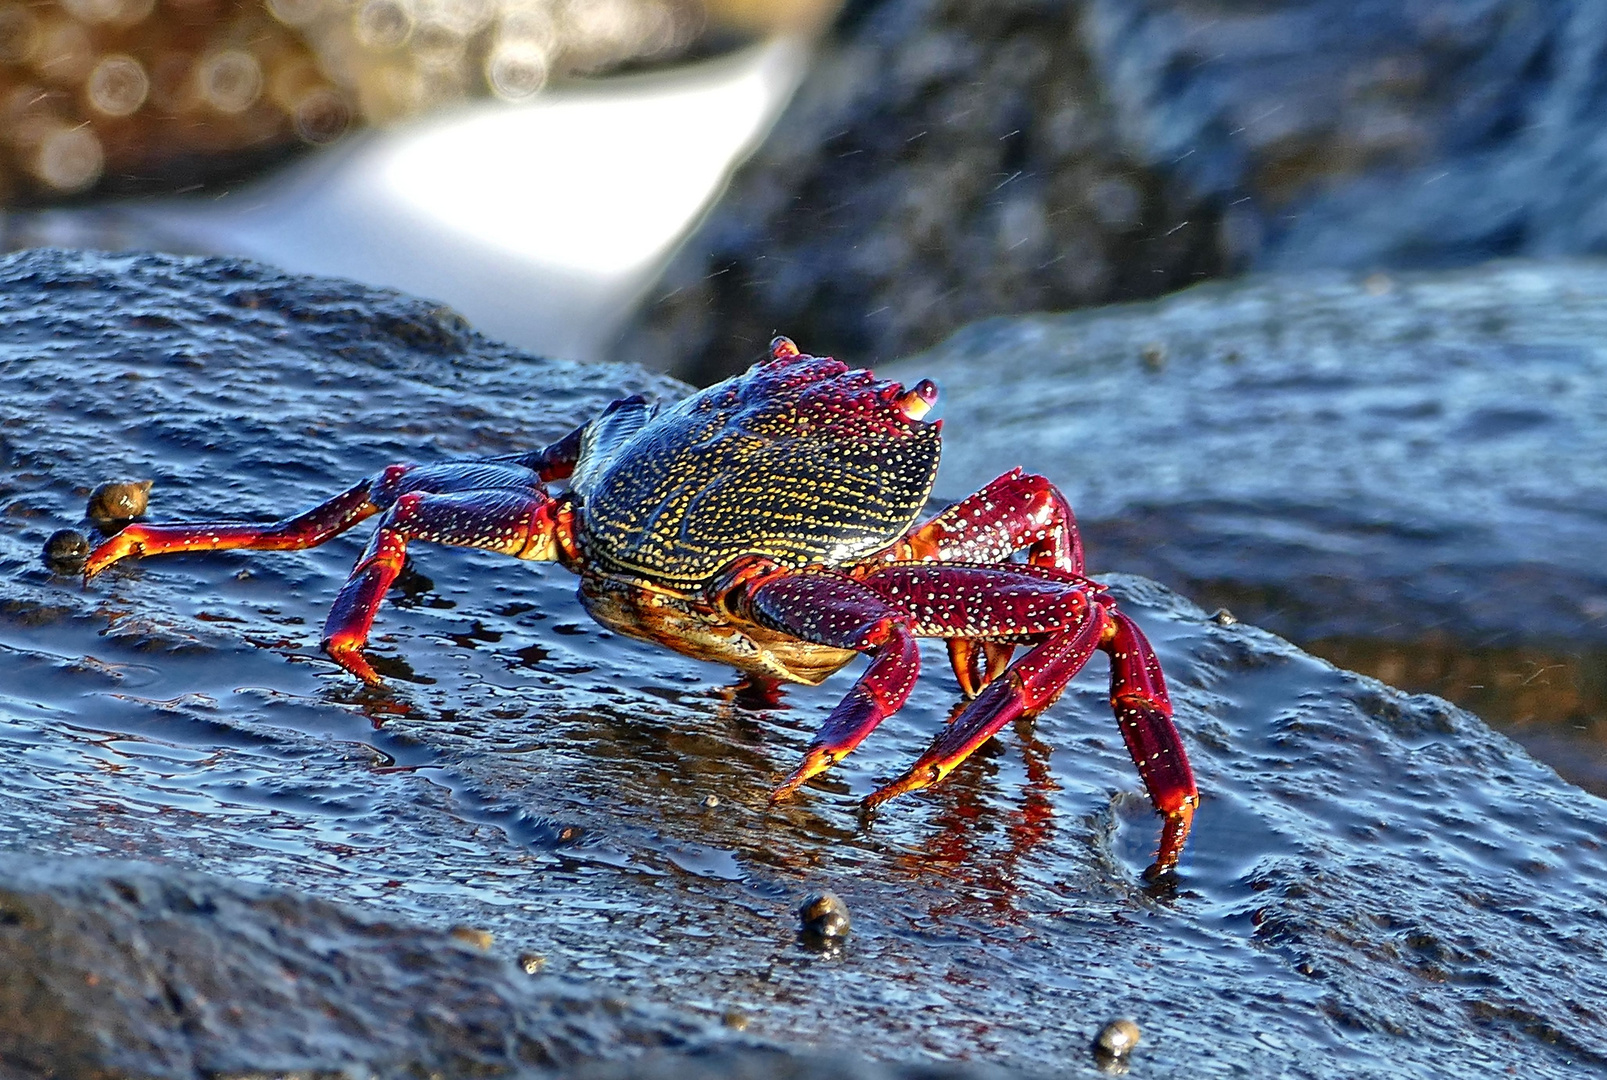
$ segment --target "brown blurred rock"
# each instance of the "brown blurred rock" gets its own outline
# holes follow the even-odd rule
[[[212,0],[75,0],[57,7],[0,0],[0,203],[45,200],[96,189],[135,190],[156,186],[159,177],[171,186],[255,168],[304,142],[326,142],[344,131],[350,112],[349,96],[320,69],[315,51],[292,29],[275,20],[260,4]]]
[[[796,0],[763,17],[730,0],[592,0],[570,4],[516,0],[64,0],[60,6],[0,0],[0,205],[46,201],[87,192],[173,191],[187,185],[249,174],[300,147],[331,142],[356,123],[383,123],[473,97],[526,98],[555,77],[595,73],[720,48],[774,26],[790,26],[820,17],[820,0]]]

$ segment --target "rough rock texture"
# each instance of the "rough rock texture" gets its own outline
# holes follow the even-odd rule
[[[1239,268],[1451,266],[1494,256],[1607,250],[1601,61],[1607,53],[1607,8],[1588,2],[1505,0],[1280,0],[1225,4],[1215,0],[1024,0],[983,5],[942,0],[875,0],[852,5],[795,102],[671,269],[620,355],[647,357],[698,382],[745,365],[776,327],[818,348],[883,362],[930,344],[978,316],[1063,308],[1164,293],[1199,277]]]
[[[711,1041],[703,1025],[640,1009],[548,979],[536,980],[450,932],[291,893],[145,865],[104,860],[52,860],[0,855],[0,1071],[7,1075],[180,1077],[332,1070],[489,1075],[550,1069],[631,1048],[684,1047]]]
[[[1158,301],[1065,315],[989,321],[885,372],[909,380],[921,374],[939,382],[949,437],[937,493],[955,498],[1010,466],[1025,465],[1061,483],[1088,532],[1094,565],[1147,573],[1196,596],[1229,603],[1237,615],[1304,639],[1338,635],[1407,639],[1434,632],[1468,642],[1607,641],[1607,443],[1607,263],[1580,260],[1365,278],[1336,272],[1207,285]]]
[[[1567,785],[1468,713],[1335,669],[1259,629],[1218,625],[1192,604],[1141,578],[1110,583],[1156,644],[1205,798],[1175,891],[1141,883],[1158,832],[1111,715],[1102,660],[1034,723],[1015,725],[932,793],[886,805],[867,830],[857,801],[914,759],[951,712],[957,691],[936,648],[908,704],[820,783],[774,810],[766,799],[848,685],[841,677],[765,706],[730,692],[729,673],[606,633],[586,620],[565,573],[489,555],[422,545],[377,621],[374,650],[389,687],[363,688],[317,653],[318,628],[364,537],[305,551],[178,556],[117,566],[88,588],[43,566],[39,551],[55,529],[77,526],[91,487],[108,478],[153,478],[152,518],[280,515],[396,457],[509,450],[548,439],[622,389],[678,392],[638,370],[575,368],[497,349],[422,302],[234,263],[33,253],[0,264],[0,851],[22,857],[111,856],[295,889],[309,900],[340,899],[379,919],[490,931],[493,957],[541,954],[550,973],[774,1041],[823,1044],[894,1060],[956,1059],[1098,1076],[1089,1043],[1111,1018],[1132,1016],[1144,1031],[1132,1068],[1143,1076],[1485,1077],[1519,1061],[1527,1077],[1574,1077],[1607,1061],[1607,804]],[[852,910],[853,932],[834,950],[804,948],[794,911],[808,893],[833,890]],[[955,421],[945,429],[956,461],[983,432]],[[286,911],[328,915],[330,935],[350,933],[346,916],[298,899]],[[804,1058],[764,1066],[763,1076],[819,1072]],[[411,991],[391,1008],[428,1009]]]
[[[845,1054],[830,1053],[792,1056],[762,1051],[724,1051],[706,1054],[684,1055],[650,1054],[635,1060],[586,1063],[564,1074],[574,1080],[771,1080],[1012,1080],[1026,1080],[1022,1073],[976,1064],[907,1064],[870,1061]]]

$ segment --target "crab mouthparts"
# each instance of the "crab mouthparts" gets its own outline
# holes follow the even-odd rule
[[[934,383],[924,378],[920,383],[896,399],[893,405],[911,421],[917,421],[926,415],[937,401],[938,391]]]

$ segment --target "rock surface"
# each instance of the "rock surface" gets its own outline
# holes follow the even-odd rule
[[[816,348],[881,363],[909,353],[984,315],[1060,309],[1161,294],[1203,277],[1243,268],[1386,268],[1452,266],[1504,255],[1607,251],[1600,62],[1607,49],[1607,11],[1597,4],[1511,0],[1281,0],[1225,5],[1215,0],[1019,0],[981,5],[944,0],[874,0],[851,5],[796,100],[669,271],[619,355],[648,358],[699,383],[744,367],[777,328]]]
[[[883,370],[906,381],[922,375],[938,381],[949,435],[937,494],[957,498],[1011,466],[1026,465],[1061,484],[1088,531],[1093,565],[1142,572],[1253,621],[1302,639],[1348,636],[1406,640],[1432,633],[1486,645],[1542,641],[1607,642],[1607,497],[1607,263],[1577,260],[1371,277],[1334,272],[1205,285],[1159,301],[1071,314],[995,320],[973,326],[926,354]]]
[[[914,1061],[945,1057],[1098,1076],[1089,1044],[1111,1017],[1133,1017],[1144,1033],[1131,1067],[1151,1077],[1253,1075],[1483,1077],[1519,1061],[1529,1077],[1570,1077],[1607,1063],[1607,805],[1569,786],[1468,713],[1343,672],[1247,625],[1217,625],[1195,606],[1138,577],[1110,582],[1158,648],[1205,799],[1176,890],[1146,890],[1140,879],[1158,833],[1110,713],[1100,662],[1034,723],[1017,725],[931,794],[889,804],[866,830],[857,801],[919,754],[957,697],[936,648],[908,705],[818,785],[774,811],[766,800],[847,685],[839,678],[765,706],[730,692],[728,673],[608,634],[586,621],[563,572],[473,552],[423,547],[377,622],[374,647],[389,688],[365,689],[320,657],[317,629],[363,538],[342,538],[314,551],[169,557],[117,567],[87,590],[40,559],[48,535],[78,522],[91,487],[108,478],[152,478],[151,517],[278,516],[396,458],[510,450],[548,439],[619,391],[679,392],[639,370],[577,368],[510,353],[480,339],[426,303],[229,262],[28,253],[0,265],[0,756],[0,850],[25,860],[106,855],[297,890],[334,936],[371,917],[490,932],[493,956],[540,955],[549,972],[706,1021],[740,1015],[748,1036]],[[855,918],[843,948],[820,954],[799,944],[794,911],[806,894],[837,891]],[[814,1058],[732,1059],[731,1075],[820,1075]],[[956,462],[981,432],[957,421],[948,428]],[[925,1064],[862,1071],[931,1076]],[[357,906],[355,917],[316,905],[332,898]]]
[[[430,928],[296,894],[171,869],[105,860],[52,860],[0,855],[0,970],[0,1067],[7,1075],[176,1077],[324,1071],[495,1075],[555,1068],[633,1048],[687,1047],[712,1041],[704,1025],[642,1010],[550,980],[532,981],[501,957],[489,956],[443,928]]]

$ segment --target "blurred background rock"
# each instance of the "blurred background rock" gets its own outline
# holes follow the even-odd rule
[[[1569,0],[1264,0],[1224,3],[1219,0],[860,0],[847,6],[774,136],[738,173],[730,190],[687,244],[619,354],[652,356],[694,381],[707,382],[745,366],[777,325],[820,350],[880,363],[925,347],[981,316],[1073,307],[1160,295],[1206,277],[1249,269],[1452,267],[1503,255],[1597,251],[1607,248],[1607,148],[1600,139],[1607,5]]]

